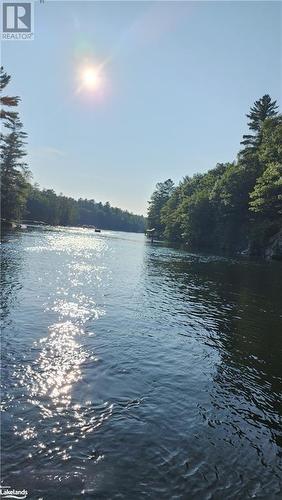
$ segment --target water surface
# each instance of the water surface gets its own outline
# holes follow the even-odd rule
[[[193,254],[147,243],[142,235],[110,232],[96,233],[89,229],[58,229],[36,230],[6,235],[2,246],[2,462],[2,479],[4,484],[14,488],[26,488],[31,499],[216,499],[281,498],[282,450],[281,414],[282,360],[282,264],[268,263]]]

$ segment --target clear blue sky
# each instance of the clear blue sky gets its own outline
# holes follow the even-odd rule
[[[268,1],[220,2],[105,2],[51,1],[35,5],[35,40],[27,42],[3,42],[2,61],[6,69],[13,77],[9,91],[22,97],[20,111],[29,139],[30,166],[35,180],[41,187],[52,188],[67,195],[92,198],[140,213],[145,213],[148,199],[156,183],[170,177],[177,182],[185,175],[205,171],[221,161],[232,161],[236,156],[242,134],[246,131],[246,113],[254,100],[267,93],[281,103],[281,3]],[[104,82],[98,94],[84,90],[79,93],[77,77],[85,59],[94,64],[105,63],[103,67]]]

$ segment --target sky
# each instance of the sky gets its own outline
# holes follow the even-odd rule
[[[247,132],[247,120],[245,115],[255,100],[268,93],[281,104],[282,3],[269,1],[139,2],[48,1],[35,3],[34,41],[3,41],[2,46],[2,63],[12,78],[9,88],[9,95],[19,95],[22,100],[19,110],[28,138],[29,166],[33,174],[33,180],[43,188],[50,188],[69,196],[94,199],[141,214],[145,214],[148,200],[157,182],[171,178],[177,183],[185,176],[213,168],[217,162],[233,161],[239,149],[242,135]],[[99,68],[99,85],[94,90],[86,85],[83,77],[85,68]]]

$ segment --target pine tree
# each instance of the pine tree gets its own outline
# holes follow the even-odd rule
[[[21,218],[25,205],[28,188],[28,181],[29,172],[24,158],[27,154],[25,150],[25,141],[27,134],[21,130],[23,126],[19,119],[17,113],[11,122],[5,125],[9,129],[9,133],[1,137],[1,218],[8,220],[18,220]]]
[[[4,122],[4,127],[8,130],[6,134],[1,133],[0,139],[1,143],[1,218],[8,220],[19,220],[22,216],[25,206],[28,188],[28,181],[29,172],[24,159],[26,155],[25,147],[27,134],[22,130],[23,126],[20,120],[17,112],[8,110],[9,108],[17,106],[19,102],[19,97],[15,97],[3,96],[2,93],[10,81],[11,77],[4,70],[1,66],[0,72],[1,108],[1,118]]]
[[[270,96],[267,94],[261,98],[254,103],[250,110],[249,114],[245,115],[249,118],[248,126],[250,130],[255,132],[255,135],[249,134],[243,135],[243,139],[241,142],[245,147],[242,153],[246,153],[249,150],[257,147],[260,143],[262,126],[264,122],[267,118],[272,118],[278,114],[278,107],[276,101],[272,101]]]
[[[251,130],[260,131],[263,121],[267,118],[273,117],[278,114],[278,105],[275,103],[278,101],[272,101],[270,96],[267,94],[257,101],[255,101],[254,105],[251,109],[250,113],[246,115],[251,121],[247,124]]]
[[[8,84],[11,78],[11,76],[7,74],[4,70],[3,66],[1,66],[0,71],[0,90],[1,94],[0,99],[1,108],[0,113],[0,118],[6,120],[10,121],[14,119],[16,116],[15,112],[10,111],[2,108],[4,107],[8,107],[8,108],[17,106],[20,100],[21,99],[17,96],[13,97],[7,96],[3,96],[2,93],[5,88]]]

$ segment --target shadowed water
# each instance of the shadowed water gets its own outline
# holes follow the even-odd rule
[[[265,263],[198,255],[148,244],[142,235],[108,232],[98,233],[84,229],[55,229],[6,234],[2,247],[2,479],[4,485],[28,490],[28,498],[37,499],[212,499],[281,498],[282,468],[281,396],[282,378],[282,267],[280,263]]]

